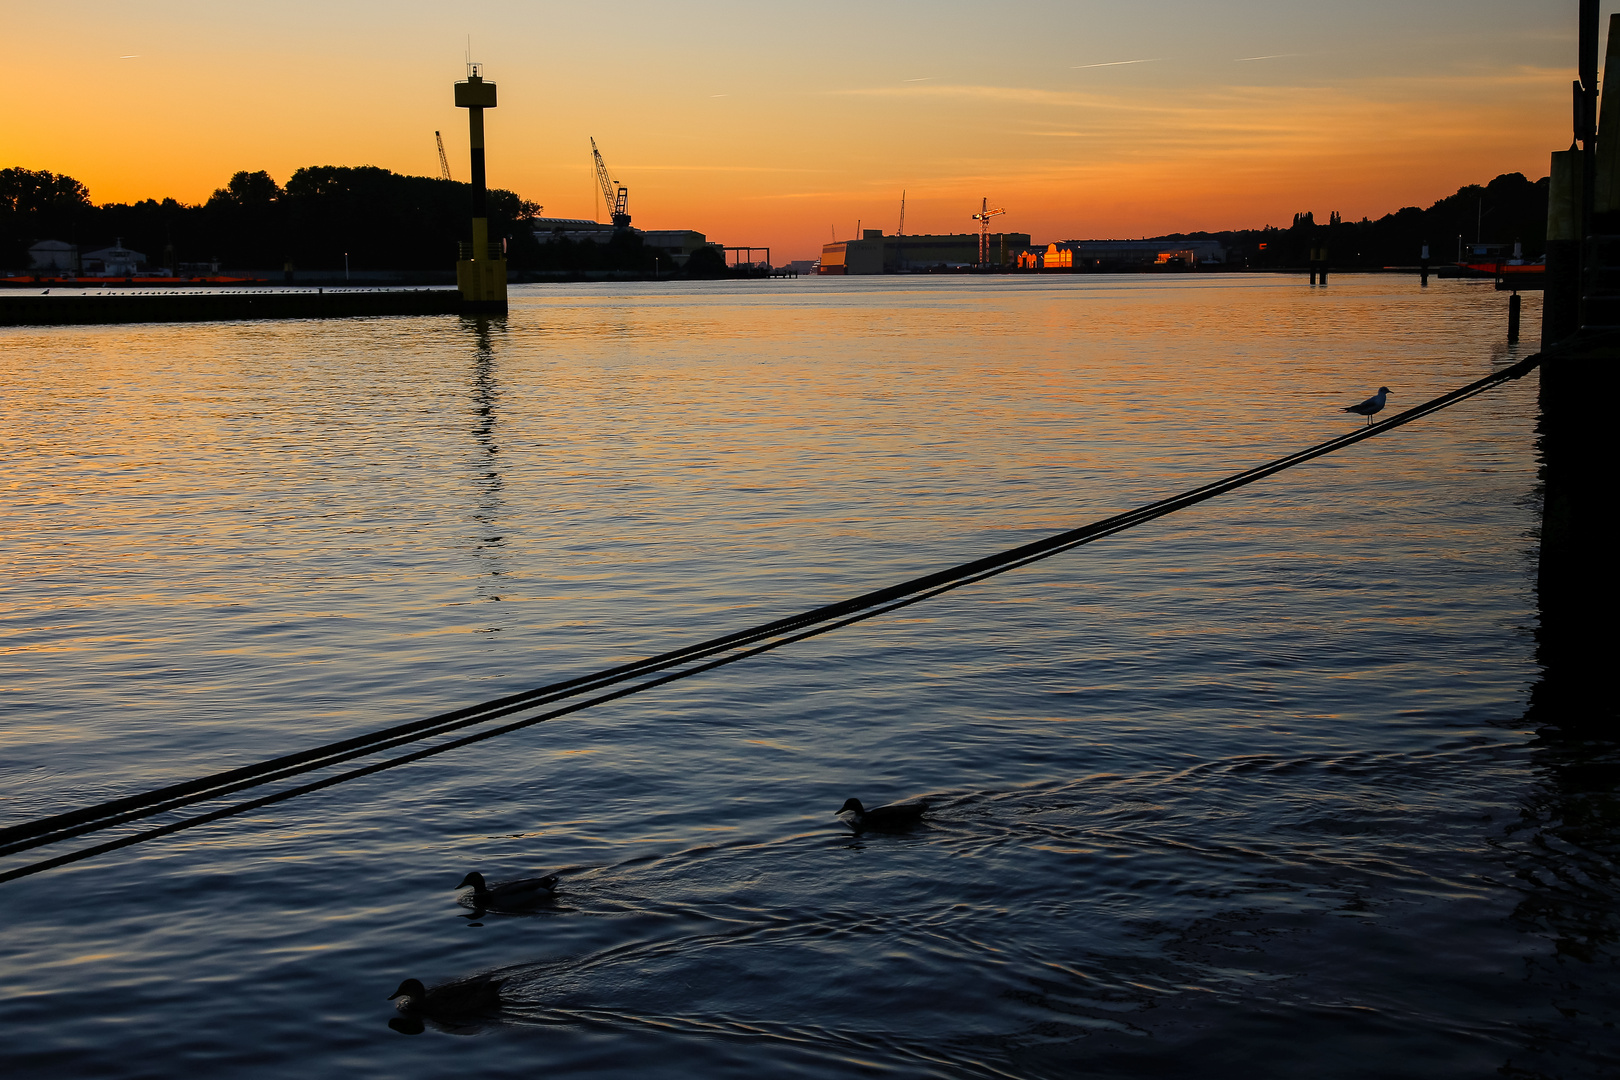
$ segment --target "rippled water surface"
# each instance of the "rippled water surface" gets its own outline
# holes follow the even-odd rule
[[[1535,377],[1151,525],[873,621],[531,729],[0,887],[0,1052],[14,1076],[1017,1076],[1600,1076],[1620,1067],[1612,831],[1614,782],[1573,779],[1524,719],[1534,666]],[[10,824],[583,673],[939,568],[1137,505],[1349,429],[1340,407],[1387,383],[1399,409],[1475,379],[1530,351],[1505,344],[1505,297],[1480,284],[1345,275],[1323,290],[1284,277],[897,279],[521,287],[507,320],[427,318],[1,330],[0,824]],[[474,868],[494,879],[561,871],[557,901],[528,914],[473,917],[453,887]],[[414,1026],[384,998],[403,980],[500,984],[498,1005]],[[852,836],[831,813],[852,794],[871,804],[929,795],[935,809],[916,830]]]

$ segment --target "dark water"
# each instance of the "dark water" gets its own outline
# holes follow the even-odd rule
[[[11,1075],[932,1076],[1605,1076],[1619,1070],[1614,768],[1538,738],[1524,714],[1534,681],[1535,377],[1164,521],[975,587],[643,696],[0,888],[0,1049]],[[496,696],[798,610],[1085,522],[1314,442],[1361,422],[1336,410],[1387,383],[1402,408],[1510,363],[1502,296],[1468,283],[1344,276],[1324,291],[1282,277],[769,282],[521,289],[505,323],[434,318],[0,331],[3,514],[0,818],[5,824]],[[402,980],[502,979],[500,1008],[408,1034],[385,996]],[[453,888],[473,868],[494,879],[561,870],[559,900],[531,915],[468,917]],[[914,832],[852,837],[831,814],[851,794],[871,803],[929,794],[936,811]]]

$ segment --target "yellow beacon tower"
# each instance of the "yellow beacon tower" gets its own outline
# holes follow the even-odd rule
[[[484,138],[484,109],[496,107],[496,84],[482,80],[480,64],[469,63],[467,81],[455,83],[455,105],[469,110],[470,122],[472,209],[472,242],[461,244],[461,256],[457,264],[457,283],[462,299],[462,311],[470,313],[503,313],[507,311],[506,260],[500,243],[489,240]]]

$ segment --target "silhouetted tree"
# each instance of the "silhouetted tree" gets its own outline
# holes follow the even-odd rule
[[[712,246],[705,246],[699,248],[690,255],[683,270],[686,276],[696,278],[710,278],[727,276],[728,270],[723,254]]]
[[[81,227],[94,212],[86,187],[76,179],[65,175],[14,167],[0,170],[0,266],[26,267],[28,263],[27,247],[41,240],[53,238],[75,243]]]
[[[1334,211],[1325,225],[1316,224],[1312,211],[1296,213],[1288,230],[1272,228],[1174,234],[1159,239],[1217,239],[1235,252],[1240,261],[1256,267],[1302,266],[1313,244],[1327,245],[1331,263],[1341,266],[1415,265],[1424,244],[1430,245],[1433,262],[1455,259],[1458,240],[1508,244],[1520,242],[1526,258],[1536,259],[1544,253],[1549,180],[1530,181],[1519,173],[1501,174],[1487,185],[1469,185],[1423,209],[1407,206],[1376,220],[1344,221]]]

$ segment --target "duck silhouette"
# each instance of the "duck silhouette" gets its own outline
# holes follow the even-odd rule
[[[865,809],[858,798],[849,798],[835,814],[840,817],[856,832],[868,830],[893,831],[907,828],[918,823],[929,805],[925,802],[911,802],[885,805],[869,809]]]
[[[500,1008],[500,980],[475,977],[437,986],[430,990],[418,979],[407,977],[390,997],[401,1015],[389,1021],[389,1027],[406,1034],[420,1034],[424,1028],[423,1020],[447,1030],[476,1030],[476,1022],[493,1016]]]
[[[501,911],[524,910],[549,901],[554,898],[559,875],[553,874],[538,878],[521,879],[488,886],[480,872],[469,872],[456,888],[471,887],[472,891],[467,899],[475,908]]]

